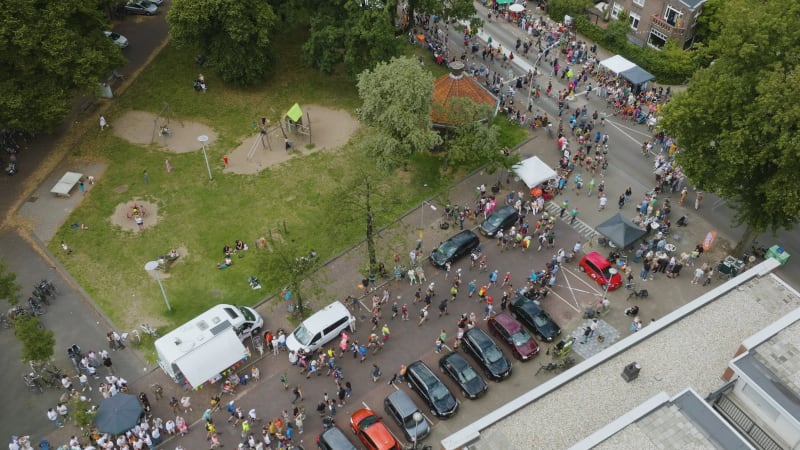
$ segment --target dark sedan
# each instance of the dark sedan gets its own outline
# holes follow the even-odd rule
[[[440,244],[431,254],[430,258],[433,265],[440,267],[444,267],[447,262],[451,262],[469,253],[480,245],[480,239],[475,233],[469,230],[464,230]]]
[[[547,342],[552,342],[555,338],[561,334],[561,329],[553,320],[546,311],[543,310],[536,302],[524,297],[520,296],[509,305],[509,310],[512,316],[521,322],[537,335]]]
[[[462,341],[462,347],[480,363],[488,377],[496,381],[500,381],[510,376],[512,371],[510,362],[497,345],[492,338],[479,328],[474,328],[465,332]]]
[[[406,376],[409,386],[418,393],[431,409],[431,413],[440,418],[448,418],[453,416],[457,412],[459,405],[458,401],[448,388],[434,373],[426,364],[421,361],[417,361],[407,366]]]
[[[481,234],[488,237],[494,237],[498,230],[504,230],[512,226],[519,218],[518,212],[512,205],[506,205],[491,213],[481,224],[479,228]]]
[[[440,359],[439,363],[440,369],[454,380],[457,384],[466,398],[475,399],[483,395],[488,389],[488,385],[478,374],[460,353],[455,352],[451,352]]]

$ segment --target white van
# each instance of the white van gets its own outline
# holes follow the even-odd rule
[[[289,335],[286,342],[289,350],[296,352],[301,349],[307,352],[313,352],[340,335],[345,329],[350,329],[351,333],[355,331],[355,318],[345,306],[339,301],[335,301],[305,320]]]
[[[253,335],[259,335],[264,324],[262,317],[251,307],[219,304],[155,341],[155,347],[158,357],[158,363],[168,376],[181,385],[187,383],[191,388],[195,388],[209,381],[218,379],[220,374],[228,368],[249,356],[249,350],[240,342]]]

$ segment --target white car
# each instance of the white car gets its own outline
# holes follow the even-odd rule
[[[104,31],[105,36],[112,40],[115,44],[121,48],[126,48],[129,44],[128,39],[120,34],[115,33],[111,31]]]

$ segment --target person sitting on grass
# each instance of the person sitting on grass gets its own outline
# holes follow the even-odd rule
[[[237,252],[247,250],[247,247],[242,240],[238,240],[238,238],[235,242],[235,249]]]
[[[223,255],[226,257],[230,257],[233,251],[231,247],[230,246],[226,244],[223,248]]]
[[[219,264],[217,264],[217,268],[220,269],[226,269],[231,266],[232,266],[233,262],[231,258],[228,256],[226,256],[223,262]]]

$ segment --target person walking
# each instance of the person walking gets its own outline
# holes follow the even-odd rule
[[[599,198],[599,206],[598,211],[604,210],[607,204],[608,200],[605,194],[601,194]]]
[[[46,413],[47,418],[53,423],[56,428],[63,428],[64,426],[59,417],[59,415],[55,409],[51,408],[49,408]]]
[[[419,326],[420,326],[427,320],[428,316],[428,309],[429,305],[425,305],[420,311],[420,319],[418,325]]]
[[[372,364],[372,369],[371,374],[373,381],[373,382],[377,382],[380,377],[381,377],[382,373],[380,369],[377,365],[378,364]]]
[[[591,327],[587,326],[583,328],[583,332],[582,339],[580,343],[582,344],[586,344],[587,343],[591,333]]]
[[[680,194],[679,205],[682,206],[683,206],[688,195],[688,189],[687,187],[683,187]]]
[[[698,191],[696,192],[695,201],[695,205],[694,203],[695,210],[698,210],[701,202],[703,198],[703,193],[702,191]]]
[[[571,211],[571,216],[570,225],[574,224],[579,212],[577,207],[574,207]]]
[[[292,392],[294,396],[293,400],[290,402],[293,404],[297,402],[298,400],[303,401],[304,399],[302,393],[302,391],[300,385],[296,385],[293,390]]]

